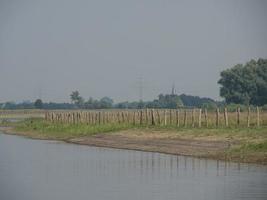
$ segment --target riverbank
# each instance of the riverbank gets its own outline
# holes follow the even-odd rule
[[[148,151],[180,155],[184,155],[207,158],[231,161],[252,163],[267,164],[267,128],[231,128],[227,129],[203,128],[198,129],[194,128],[160,127],[142,127],[119,124],[112,124],[91,126],[83,125],[74,125],[54,124],[39,120],[34,119],[16,123],[5,124],[10,127],[2,127],[1,130],[6,133],[19,135],[35,139],[47,139],[58,140],[76,144],[115,148]]]

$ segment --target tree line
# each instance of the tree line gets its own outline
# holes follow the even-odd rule
[[[104,97],[100,99],[95,99],[91,97],[86,101],[80,94],[79,91],[73,91],[70,95],[71,103],[53,103],[55,102],[44,103],[40,98],[33,102],[28,101],[20,103],[8,102],[0,104],[0,109],[31,109],[35,108],[44,109],[107,109],[112,108],[123,109],[128,108],[128,109],[151,108],[160,108],[173,109],[183,107],[194,107],[212,109],[218,107],[222,107],[226,105],[230,108],[242,107],[250,105],[253,106],[263,106],[264,109],[267,109],[267,59],[261,59],[261,58],[256,61],[252,60],[243,65],[244,64],[238,64],[230,68],[225,70],[220,73],[220,78],[217,83],[220,84],[220,96],[225,99],[222,101],[216,101],[210,98],[189,95],[183,94],[179,95],[175,94],[161,94],[155,99],[151,101],[138,101],[128,102],[128,101],[116,103],[109,97]]]
[[[45,103],[40,99],[38,99],[34,102],[26,101],[21,103],[9,102],[4,103],[0,104],[0,108],[5,109],[35,109],[33,108],[40,109],[108,109],[112,108],[117,109],[130,109],[153,108],[161,108],[172,109],[184,107],[199,107],[204,106],[211,107],[215,108],[218,103],[212,99],[208,98],[203,98],[196,96],[188,95],[184,94],[180,95],[174,94],[160,94],[157,99],[150,101],[138,101],[128,102],[128,101],[116,103],[109,97],[104,97],[100,99],[95,99],[91,97],[87,100],[86,100],[80,95],[79,91],[73,91],[70,96],[71,103],[55,103],[53,102]]]

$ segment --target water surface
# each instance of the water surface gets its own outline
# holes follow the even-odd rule
[[[195,199],[199,200],[262,199],[267,199],[267,167],[258,165],[231,163],[186,157],[136,151],[121,150],[75,145],[52,141],[46,141],[26,139],[22,137],[0,134],[0,200],[102,200],[188,200]]]

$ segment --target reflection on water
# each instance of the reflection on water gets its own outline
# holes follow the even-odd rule
[[[146,200],[196,199],[200,200],[237,199],[267,199],[267,167],[254,165],[233,163],[192,158],[193,157],[176,156],[153,153],[102,148],[74,145],[56,142],[25,139],[20,137],[0,134],[0,200],[46,200],[50,199],[63,200],[83,199],[102,200],[135,200],[139,199]]]

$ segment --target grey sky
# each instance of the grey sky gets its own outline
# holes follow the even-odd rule
[[[11,100],[32,100],[41,95],[45,101],[69,101],[69,93],[77,88],[86,99],[90,96],[97,98],[109,96],[117,101],[130,100],[138,100],[138,78],[143,76],[144,84],[144,99],[153,99],[160,93],[169,93],[173,82],[175,82],[177,93],[182,93],[219,98],[219,87],[217,83],[220,71],[238,63],[243,63],[253,58],[267,58],[267,1],[253,0],[204,1],[152,0],[116,1],[84,0],[0,0],[0,102]]]

